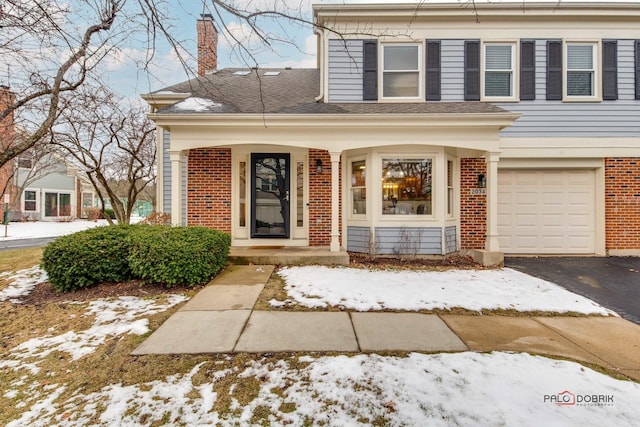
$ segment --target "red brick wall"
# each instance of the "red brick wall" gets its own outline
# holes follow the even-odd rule
[[[477,188],[477,182],[478,174],[486,174],[486,166],[485,159],[481,158],[461,158],[460,214],[461,234],[461,249],[483,249],[485,246],[486,224],[486,195],[470,195],[470,188]]]
[[[198,76],[204,76],[209,71],[217,69],[217,51],[218,33],[211,18],[207,18],[203,19],[199,19],[196,24],[197,34],[198,71]]]
[[[605,208],[606,230],[606,248],[616,250],[640,249],[640,157],[635,158],[605,158]]]
[[[15,192],[13,188],[12,174],[14,162],[12,160],[0,168],[0,223],[2,223],[4,213],[4,193],[8,194],[12,195],[12,203],[16,202],[13,198]],[[4,150],[12,143],[14,136],[14,121],[13,114],[9,114],[4,120],[0,121],[0,150]],[[14,100],[14,94],[5,86],[0,86],[0,111],[4,111]],[[1,191],[6,188],[5,193]]]
[[[331,160],[329,152],[325,150],[321,150],[309,149],[309,246],[326,246],[330,245],[331,239]],[[322,173],[317,173],[316,168],[316,162],[318,158],[322,161]],[[342,212],[340,199],[340,214]]]
[[[188,156],[187,177],[187,224],[194,226],[204,226],[217,229],[227,233],[231,233],[231,164],[231,150],[218,148],[191,149]]]

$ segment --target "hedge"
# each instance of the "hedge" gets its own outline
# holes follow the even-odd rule
[[[176,227],[149,225],[115,225],[94,228],[59,238],[45,247],[43,255],[42,266],[47,273],[51,284],[59,291],[71,291],[105,282],[120,282],[132,279],[141,279],[146,282],[161,283],[169,287],[176,284],[193,285],[205,282],[221,270],[227,260],[231,237],[224,233],[203,227]]]

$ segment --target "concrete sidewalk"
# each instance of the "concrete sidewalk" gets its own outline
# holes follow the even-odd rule
[[[152,335],[133,351],[131,355],[158,354],[189,354],[247,352],[252,353],[302,351],[352,352],[399,351],[443,352],[458,351],[510,351],[559,356],[598,365],[613,370],[640,381],[640,327],[619,317],[522,317],[443,315],[411,313],[254,311],[253,306],[272,272],[273,266],[236,266],[231,267],[213,281],[159,327]]]

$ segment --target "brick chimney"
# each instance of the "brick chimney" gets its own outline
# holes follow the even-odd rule
[[[198,60],[198,75],[203,76],[209,72],[217,69],[217,50],[218,34],[212,15],[208,14],[202,14],[201,19],[197,20],[197,38]]]

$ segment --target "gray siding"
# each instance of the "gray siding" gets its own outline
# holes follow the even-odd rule
[[[640,137],[640,103],[634,99],[634,49],[632,40],[618,40],[618,83],[619,99],[615,101],[606,101],[590,103],[551,101],[546,101],[546,40],[536,40],[536,100],[516,103],[503,103],[495,104],[507,110],[524,113],[522,117],[515,122],[513,126],[502,131],[500,136],[507,137]]]
[[[464,101],[464,40],[452,40],[449,39],[441,41],[441,87],[442,101],[456,102],[457,101]]]
[[[76,191],[75,184],[75,177],[67,175],[63,172],[55,172],[46,175],[34,181],[26,186],[29,188],[38,188],[50,190],[72,191]],[[75,201],[73,204],[75,205]]]
[[[442,254],[442,229],[438,227],[375,227],[376,243],[377,254],[406,255],[413,255]]]
[[[328,90],[329,102],[363,102],[363,40],[329,40],[328,81],[329,88]]]
[[[368,227],[348,226],[347,229],[347,250],[352,252],[363,253],[370,253],[370,243],[371,229]]]
[[[445,253],[450,253],[458,251],[457,241],[457,237],[456,226],[449,226],[445,228]]]
[[[162,208],[164,213],[171,213],[171,162],[169,153],[170,143],[170,133],[163,129],[163,169],[162,173],[163,191],[163,201]],[[183,155],[182,162],[182,181],[182,211],[181,220],[183,225],[186,225],[187,199],[187,157]]]

